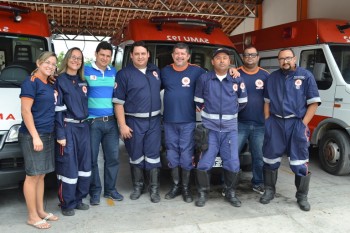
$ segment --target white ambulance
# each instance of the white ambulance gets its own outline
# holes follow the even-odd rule
[[[234,36],[230,37],[236,46],[237,50],[242,53],[245,46],[252,45],[258,49],[260,57],[260,66],[271,72],[279,68],[277,57],[279,49],[292,47],[298,59],[298,65],[309,70],[314,74],[322,101],[314,117],[309,125],[312,134],[310,138],[311,145],[318,147],[319,159],[324,170],[335,175],[345,175],[350,173],[350,58],[350,23],[345,20],[315,19],[309,19],[300,21],[289,23]]]
[[[36,68],[35,61],[39,54],[44,51],[52,50],[51,41],[51,32],[47,17],[43,13],[32,11],[28,8],[20,7],[12,5],[0,3],[0,189],[16,187],[25,177],[23,157],[18,144],[18,130],[22,121],[20,101],[19,95],[21,82]]]

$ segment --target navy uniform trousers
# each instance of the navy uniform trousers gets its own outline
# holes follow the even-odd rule
[[[86,197],[89,191],[91,171],[91,153],[90,142],[89,123],[86,121],[82,123],[66,123],[66,144],[65,148],[57,144],[56,161],[56,171],[59,185],[58,195],[60,202],[61,209],[74,209],[78,204],[82,202],[82,199]]]
[[[301,119],[297,118],[289,118],[285,119],[272,115],[265,121],[265,131],[263,151],[264,168],[271,170],[275,170],[279,168],[283,154],[287,154],[289,158],[291,170],[298,176],[306,176],[308,173],[308,168],[309,154],[308,150],[309,144],[309,130],[303,123]]]
[[[131,139],[125,139],[125,146],[130,158],[130,164],[131,164],[141,169],[150,170],[161,166],[160,159],[161,133],[160,120],[160,115],[149,118],[141,118],[130,116],[126,116],[126,124],[133,130]]]

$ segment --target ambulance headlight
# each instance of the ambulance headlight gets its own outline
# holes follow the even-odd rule
[[[15,22],[20,22],[22,20],[22,16],[18,15],[16,15],[14,19]]]
[[[19,129],[21,125],[15,125],[11,127],[6,138],[6,141],[4,142],[16,142],[18,141],[18,137]]]

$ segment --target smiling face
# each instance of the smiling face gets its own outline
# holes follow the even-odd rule
[[[149,53],[145,47],[141,46],[135,46],[133,50],[130,54],[130,57],[135,67],[139,69],[143,69],[146,68],[148,61],[149,57],[150,57]]]
[[[257,67],[258,65],[259,60],[259,56],[257,50],[254,48],[246,48],[243,54],[243,62],[245,67],[249,69],[253,69]]]
[[[54,74],[56,70],[57,64],[57,60],[55,56],[51,56],[46,59],[46,60],[39,62],[41,61],[37,61],[37,65],[38,69],[37,71],[41,77],[47,77]]]
[[[98,68],[102,70],[106,70],[107,66],[110,64],[112,57],[112,51],[108,49],[101,49],[97,52],[95,52],[96,61],[95,63]]]
[[[284,50],[279,53],[278,58],[280,68],[284,71],[295,70],[296,66],[296,58],[291,50]]]
[[[73,50],[70,57],[68,58],[67,69],[67,73],[72,74],[77,74],[78,70],[81,68],[82,64],[83,55],[82,55],[81,51],[77,50]]]
[[[183,67],[187,65],[190,57],[190,54],[188,53],[186,49],[176,48],[175,49],[173,53],[172,52],[172,56],[175,66],[178,67]]]

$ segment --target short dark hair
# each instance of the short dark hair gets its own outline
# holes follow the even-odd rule
[[[278,56],[279,58],[280,53],[284,51],[288,51],[288,50],[292,52],[294,58],[295,55],[294,50],[292,48],[288,47],[284,48],[283,48],[279,51]]]
[[[251,45],[247,46],[244,50],[243,52],[244,54],[246,50],[251,49],[255,49],[256,50],[258,55],[259,55],[259,53],[256,47],[255,47]]]
[[[104,50],[110,50],[113,54],[113,49],[111,44],[110,43],[106,41],[103,41],[99,43],[96,48],[96,53],[98,53],[101,49]]]
[[[176,43],[173,47],[173,53],[177,48],[180,49],[185,49],[187,53],[190,53],[189,46],[187,44],[180,42],[181,43]]]
[[[148,48],[145,43],[144,41],[137,41],[133,43],[131,47],[130,53],[133,53],[134,49],[134,48],[139,46],[144,47],[147,51],[148,52],[149,52]]]

